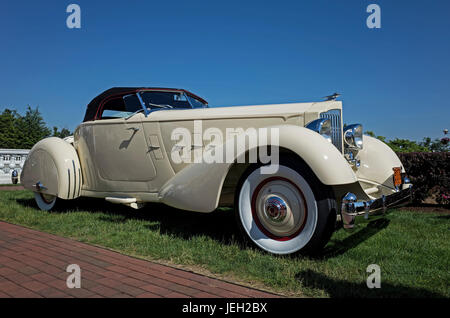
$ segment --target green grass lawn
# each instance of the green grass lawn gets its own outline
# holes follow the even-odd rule
[[[147,259],[185,265],[199,271],[206,270],[221,277],[267,287],[274,291],[293,296],[340,297],[450,297],[450,214],[445,214],[398,211],[389,214],[387,218],[360,227],[350,234],[341,229],[336,232],[319,257],[277,257],[246,246],[241,243],[232,210],[221,210],[208,214],[181,211],[157,204],[151,204],[140,210],[134,210],[125,206],[113,205],[99,199],[80,199],[64,202],[52,213],[37,210],[31,191],[0,191],[0,219],[9,222],[72,238],[84,242],[100,245],[131,255]],[[381,289],[367,289],[366,282],[368,275],[366,269],[369,264],[378,264],[381,269]]]

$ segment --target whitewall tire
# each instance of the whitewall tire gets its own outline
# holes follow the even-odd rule
[[[38,206],[41,210],[48,211],[52,209],[55,205],[57,197],[55,196],[34,192],[34,194],[35,200]]]
[[[278,171],[273,174],[261,174],[261,166],[250,168],[241,181],[236,200],[236,209],[238,222],[246,237],[258,247],[270,253],[282,255],[296,253],[302,250],[311,249],[317,249],[324,246],[331,235],[334,225],[328,224],[336,220],[329,203],[335,201],[327,196],[325,200],[322,195],[324,191],[316,190],[320,188],[315,179],[311,177],[310,173],[301,173],[302,169],[296,169],[295,165],[289,163],[280,165]],[[320,194],[316,196],[315,192]]]

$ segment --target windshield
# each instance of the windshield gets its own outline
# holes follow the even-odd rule
[[[207,107],[206,104],[203,103],[197,99],[193,97],[188,95],[188,98],[190,102],[194,109],[195,108],[202,108]]]
[[[157,91],[141,91],[139,93],[146,108],[153,109],[164,108],[191,109],[192,107],[187,99],[185,94],[181,92]]]

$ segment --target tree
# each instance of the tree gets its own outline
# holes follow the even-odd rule
[[[392,140],[386,140],[386,137],[382,136],[376,136],[374,132],[370,131],[366,131],[365,134],[376,138],[384,142],[389,146],[396,152],[406,153],[411,152],[449,152],[449,144],[444,144],[438,139],[433,140],[429,137],[425,137],[422,142],[418,142],[406,139],[402,139],[396,138]]]
[[[18,148],[19,143],[17,138],[18,130],[17,121],[20,116],[19,116],[15,110],[5,109],[0,115],[0,148]]]
[[[37,106],[34,110],[28,105],[25,116],[20,117],[18,120],[18,124],[20,128],[19,135],[22,141],[22,147],[26,149],[30,149],[36,142],[46,137],[50,136],[51,131],[50,131],[42,117]]]
[[[51,131],[47,126],[37,106],[34,110],[29,105],[24,116],[22,116],[14,110],[6,109],[0,114],[0,148],[25,149],[29,149],[40,140],[51,135]],[[68,129],[64,128],[59,131],[57,127],[53,127],[53,136],[64,138],[71,135],[71,133]]]
[[[430,152],[447,152],[450,150],[450,146],[449,143],[444,143],[439,139],[435,138],[437,139],[431,140],[431,138],[430,137],[426,137],[422,140],[424,141],[420,143],[422,146],[426,147],[432,151]]]
[[[58,129],[55,125],[53,128],[53,132],[52,136],[61,138],[65,138],[72,135],[72,134],[68,129],[64,128],[61,129],[61,131],[58,131]]]
[[[430,149],[420,144],[415,141],[412,141],[407,139],[403,139],[395,138],[394,140],[390,140],[386,143],[396,152],[401,152],[405,153],[412,152],[431,152]]]
[[[382,136],[376,136],[374,132],[370,131],[367,131],[363,133],[365,134],[372,137],[376,138],[384,142],[386,142],[385,139],[386,141],[386,137]]]

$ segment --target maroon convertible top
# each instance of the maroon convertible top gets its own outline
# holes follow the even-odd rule
[[[117,96],[118,97],[128,94],[136,93],[141,90],[169,91],[176,91],[183,92],[192,97],[197,99],[203,103],[207,105],[207,101],[200,97],[188,91],[183,89],[171,88],[143,87],[115,87],[107,90],[103,92],[92,100],[87,106],[85,116],[83,122],[95,120],[99,109],[103,104],[106,99]]]

